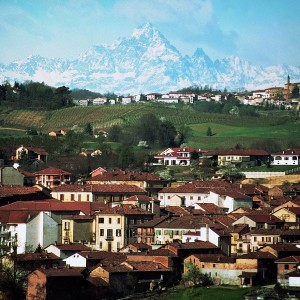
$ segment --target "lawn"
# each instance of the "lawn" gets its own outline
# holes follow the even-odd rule
[[[252,288],[242,288],[234,287],[230,288],[218,287],[210,287],[208,288],[188,288],[180,290],[177,292],[168,296],[162,298],[162,300],[181,300],[188,299],[209,300],[224,299],[237,300],[241,300]]]

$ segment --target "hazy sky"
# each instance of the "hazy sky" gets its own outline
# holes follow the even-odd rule
[[[236,55],[254,64],[262,66],[280,64],[289,64],[300,65],[300,0],[295,0],[0,0],[0,63],[6,64],[14,60],[23,59],[32,54],[37,54],[50,58],[66,58],[73,59],[93,45],[106,44],[111,44],[120,37],[130,36],[134,28],[150,21],[182,54],[192,55],[197,47],[202,48],[212,59],[221,58],[230,55]]]

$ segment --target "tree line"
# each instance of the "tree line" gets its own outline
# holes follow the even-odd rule
[[[16,82],[12,85],[6,81],[0,87],[0,105],[8,107],[14,109],[41,109],[50,110],[62,108],[74,105],[73,103],[71,95],[71,91],[67,86],[63,86],[56,88],[46,85],[43,81],[42,83],[30,81],[25,81],[24,83],[20,83]]]

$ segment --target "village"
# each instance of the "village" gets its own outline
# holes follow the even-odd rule
[[[210,180],[197,179],[187,182],[164,179],[152,173],[123,170],[107,170],[100,166],[92,171],[83,183],[76,181],[73,173],[54,167],[48,167],[33,173],[23,170],[16,164],[12,166],[1,165],[0,170],[0,245],[2,268],[13,264],[13,271],[22,270],[25,276],[27,299],[66,299],[71,296],[91,299],[118,298],[148,290],[164,290],[179,284],[192,265],[208,276],[212,284],[238,287],[277,283],[285,287],[300,287],[299,265],[300,261],[300,182],[266,186],[255,182],[225,180],[217,174],[212,174]],[[300,149],[293,149],[272,153],[256,149],[238,149],[206,151],[188,148],[168,148],[154,156],[154,165],[177,166],[190,166],[193,154],[198,153],[200,165],[201,158],[210,159],[220,166],[231,164],[260,165],[270,161],[272,165],[290,166],[298,174]],[[48,152],[41,148],[22,146],[15,150],[15,159],[24,154],[32,160],[46,161]],[[284,172],[270,173],[264,176],[285,176]],[[255,178],[256,174],[245,172],[244,178]]]

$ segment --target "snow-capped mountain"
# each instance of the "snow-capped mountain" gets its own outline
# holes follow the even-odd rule
[[[251,90],[276,86],[283,86],[289,74],[293,82],[300,81],[300,67],[280,65],[263,68],[252,65],[238,57],[233,56],[212,61],[200,47],[196,50],[192,57],[184,56],[155,28],[149,22],[143,26],[136,28],[130,37],[120,39],[111,45],[102,45],[94,46],[78,56],[76,60],[50,59],[39,56],[30,56],[23,60],[15,61],[7,65],[0,64],[0,81],[21,82],[28,80],[39,81],[54,86],[66,85],[72,89],[77,88],[82,88],[103,93],[108,92],[114,92],[118,94],[130,94],[154,92],[166,92],[194,85],[201,86],[209,86],[216,89],[222,89],[227,88],[228,90],[243,89]]]

